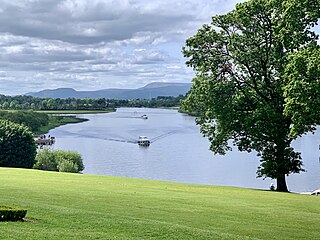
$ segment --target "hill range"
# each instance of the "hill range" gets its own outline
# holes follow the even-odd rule
[[[180,94],[185,95],[190,89],[192,83],[167,83],[153,82],[143,87],[135,89],[117,89],[115,88],[99,90],[91,91],[78,91],[72,88],[67,88],[47,89],[37,92],[31,92],[24,94],[30,96],[44,98],[96,98],[119,99],[148,99],[155,98],[159,96],[179,96]]]

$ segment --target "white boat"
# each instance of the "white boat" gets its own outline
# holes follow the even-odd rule
[[[150,144],[150,140],[145,136],[139,136],[138,145],[143,146],[149,146]]]
[[[314,191],[310,194],[313,195],[320,196],[320,189],[318,189]]]
[[[148,116],[144,114],[144,115],[141,116],[142,119],[148,119]]]

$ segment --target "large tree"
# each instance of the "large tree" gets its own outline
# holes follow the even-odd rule
[[[319,47],[317,43],[318,35],[312,30],[320,18],[320,0],[252,0],[244,3],[237,4],[235,9],[227,14],[214,16],[210,25],[205,25],[192,37],[187,40],[183,52],[188,59],[187,65],[193,67],[196,73],[190,93],[182,105],[189,111],[196,112],[199,117],[197,121],[204,136],[208,137],[211,143],[210,149],[217,154],[224,154],[231,149],[230,144],[237,146],[239,150],[248,152],[255,150],[261,158],[261,164],[257,172],[258,176],[277,179],[277,191],[288,191],[286,180],[287,175],[303,171],[300,153],[294,151],[291,144],[294,139],[309,131],[314,131],[316,125],[320,123],[319,112],[320,101],[319,78]]]

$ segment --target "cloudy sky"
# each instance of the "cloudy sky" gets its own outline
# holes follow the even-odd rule
[[[192,70],[185,67],[185,60],[180,51],[187,38],[191,36],[205,23],[209,23],[212,15],[225,13],[234,8],[235,4],[243,0],[90,0],[0,0],[0,94],[15,95],[33,91],[63,87],[71,87],[77,90],[92,90],[110,88],[134,88],[141,87],[151,82],[189,82],[193,76]]]
[[[181,49],[186,39],[191,36],[205,23],[209,23],[212,15],[229,11],[241,0],[110,0],[0,0],[0,94],[13,95],[34,91],[64,87],[70,87],[80,90],[92,90],[108,88],[134,88],[141,87],[151,82],[189,82],[193,76],[192,70],[185,67],[185,60],[181,53]]]

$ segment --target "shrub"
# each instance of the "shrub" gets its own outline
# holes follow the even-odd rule
[[[43,170],[55,171],[66,172],[70,172],[77,173],[83,171],[84,169],[83,161],[81,156],[79,153],[72,151],[55,150],[51,150],[47,148],[44,149],[40,151],[39,151],[36,157],[36,162],[33,167],[33,168]]]
[[[36,161],[33,167],[33,168],[42,170],[53,171],[58,171],[56,158],[55,153],[54,151],[47,149],[49,148],[44,148],[44,149],[38,152],[36,156],[35,161]]]
[[[21,209],[5,206],[0,206],[0,221],[16,221],[23,220],[23,219],[26,215],[27,214],[27,210],[23,209]]]
[[[30,168],[34,165],[36,153],[36,145],[34,140],[33,135],[29,128],[24,125],[20,125],[6,120],[0,120],[0,167],[13,167]]]
[[[83,171],[84,169],[83,161],[81,156],[79,153],[72,151],[67,151],[57,150],[56,152],[57,162],[59,167],[62,163],[67,162],[73,163],[76,167],[77,165],[78,172]],[[66,163],[64,164],[69,164],[67,163]],[[61,171],[60,168],[59,171]]]
[[[73,161],[64,160],[59,163],[58,168],[59,172],[67,172],[76,173],[80,172],[78,170],[78,166],[77,164],[72,162]]]

